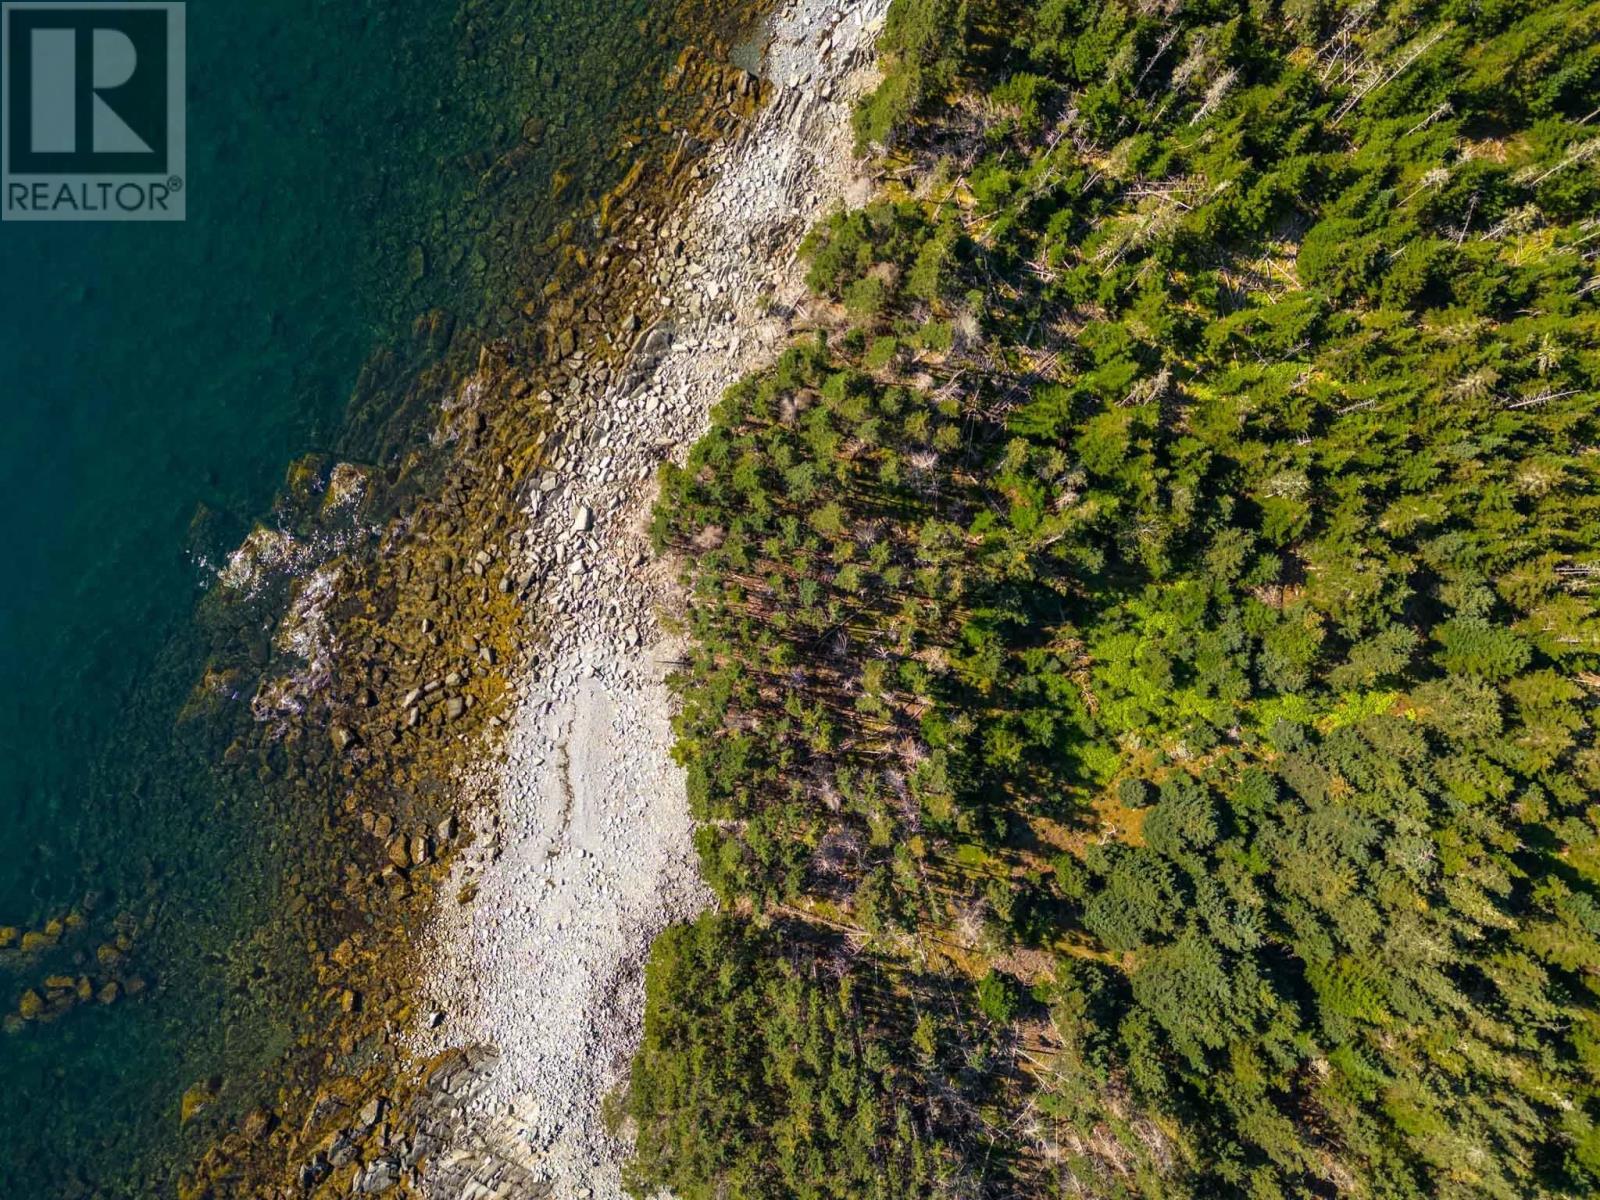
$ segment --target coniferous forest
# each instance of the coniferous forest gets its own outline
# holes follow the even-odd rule
[[[629,1187],[694,1200],[940,1197],[1583,1197],[1600,1190],[1600,626],[1600,3],[1579,0],[896,0],[880,45],[886,75],[856,115],[881,186],[866,209],[836,214],[807,239],[812,327],[773,368],[732,388],[684,468],[666,468],[653,537],[682,567],[688,591],[677,738],[717,910],[660,938],[649,971],[645,1039],[616,1113],[638,1136]]]

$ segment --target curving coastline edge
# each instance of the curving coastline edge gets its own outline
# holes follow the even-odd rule
[[[804,233],[830,208],[863,198],[871,186],[857,170],[849,121],[853,103],[875,80],[873,46],[888,0],[796,0],[770,17],[763,69],[774,98],[738,137],[716,147],[699,167],[709,184],[664,221],[646,274],[655,287],[624,324],[636,337],[618,370],[579,371],[550,404],[546,468],[525,509],[522,571],[535,578],[545,648],[514,686],[503,762],[483,763],[478,785],[494,798],[477,843],[456,858],[422,945],[423,1004],[409,1045],[421,1057],[462,1050],[470,1066],[454,1078],[447,1146],[423,1171],[424,1190],[437,1195],[487,1194],[619,1197],[626,1140],[606,1130],[602,1100],[622,1083],[643,1022],[643,969],[655,934],[710,903],[698,873],[681,769],[671,762],[670,701],[664,678],[680,650],[660,618],[674,607],[676,571],[650,559],[645,529],[660,462],[681,455],[706,428],[710,409],[735,380],[774,356],[805,318],[806,288],[795,255]]]

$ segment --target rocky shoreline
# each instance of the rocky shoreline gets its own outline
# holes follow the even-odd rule
[[[435,1095],[435,1134],[445,1144],[421,1165],[422,1189],[431,1195],[619,1197],[625,1142],[604,1126],[602,1102],[623,1080],[642,1022],[644,964],[655,933],[710,902],[697,870],[681,770],[672,765],[667,672],[679,651],[660,619],[674,607],[676,567],[649,558],[646,529],[657,467],[700,435],[711,407],[738,377],[770,359],[806,320],[797,244],[819,215],[866,192],[852,154],[851,106],[873,80],[873,46],[888,0],[795,0],[773,15],[762,72],[772,99],[743,131],[713,149],[698,169],[710,181],[658,227],[646,285],[622,327],[633,343],[619,361],[607,361],[576,341],[562,347],[576,367],[561,390],[542,394],[551,422],[539,436],[544,464],[528,490],[517,559],[507,571],[528,581],[527,601],[546,644],[511,686],[504,760],[485,764],[467,790],[494,798],[476,822],[478,840],[455,859],[424,941],[417,1028],[404,1040],[417,1055],[452,1062],[452,1085]]]
[[[806,323],[796,246],[816,216],[866,184],[852,175],[850,102],[871,78],[873,41],[889,0],[795,0],[768,16],[760,74],[743,30],[690,23],[657,112],[622,131],[610,156],[618,183],[527,254],[539,268],[517,295],[518,331],[487,342],[436,312],[417,321],[411,346],[375,356],[352,398],[354,420],[431,429],[425,449],[394,435],[395,454],[362,467],[313,456],[294,465],[272,525],[242,545],[204,612],[217,648],[185,712],[215,726],[222,767],[264,791],[286,869],[281,915],[244,968],[262,978],[266,959],[311,978],[293,991],[292,1038],[264,1075],[201,1077],[180,1106],[192,1167],[177,1181],[180,1200],[247,1196],[618,1196],[625,1145],[604,1130],[601,1101],[622,1077],[640,1030],[643,964],[656,931],[703,906],[681,776],[671,764],[667,671],[674,654],[659,617],[677,592],[675,565],[649,561],[644,530],[659,463],[697,438],[722,391]]]

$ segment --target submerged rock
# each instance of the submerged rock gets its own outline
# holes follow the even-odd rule
[[[276,1123],[273,1114],[262,1108],[253,1109],[241,1122],[241,1132],[247,1141],[258,1142],[268,1134]]]
[[[185,1091],[182,1097],[180,1107],[180,1121],[186,1124],[207,1107],[217,1100],[221,1082],[214,1078],[197,1082]]]

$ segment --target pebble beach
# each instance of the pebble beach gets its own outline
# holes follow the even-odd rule
[[[602,1101],[622,1083],[642,1024],[644,967],[653,935],[711,902],[698,874],[682,773],[671,761],[669,672],[680,651],[661,619],[673,611],[678,569],[651,556],[646,529],[659,463],[685,449],[704,429],[711,406],[739,376],[773,358],[806,314],[798,244],[816,218],[866,193],[853,152],[851,104],[873,82],[873,46],[888,0],[796,0],[772,15],[761,68],[774,97],[744,132],[713,150],[703,166],[707,188],[668,217],[647,275],[653,287],[629,322],[635,341],[618,370],[579,372],[549,402],[554,417],[547,444],[562,447],[528,499],[521,564],[546,642],[516,686],[503,761],[484,765],[479,785],[495,799],[476,823],[483,836],[457,859],[422,945],[424,999],[411,1047],[424,1057],[455,1049],[469,1053],[474,1067],[462,1075],[451,1146],[433,1159],[431,1194],[619,1197],[627,1130],[614,1137],[601,1118]]]

